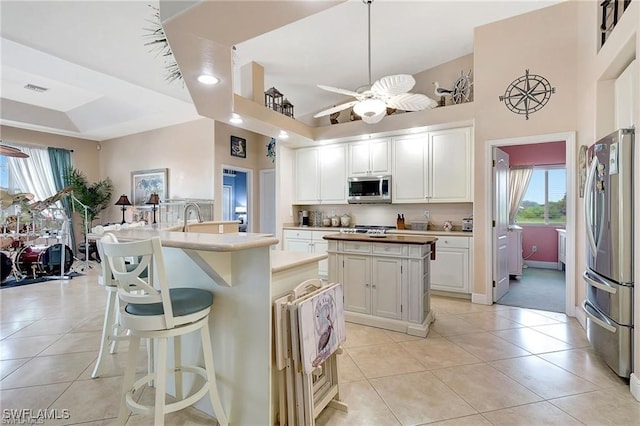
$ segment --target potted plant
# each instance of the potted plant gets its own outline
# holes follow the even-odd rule
[[[113,193],[113,184],[109,178],[90,184],[85,176],[80,170],[70,166],[65,177],[67,184],[73,188],[73,195],[72,200],[75,210],[79,212],[83,218],[83,229],[87,229],[91,228],[94,220],[98,218],[101,211],[108,207]],[[87,207],[87,223],[85,228],[84,217],[84,208],[81,204]]]

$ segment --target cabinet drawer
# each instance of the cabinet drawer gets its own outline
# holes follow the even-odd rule
[[[351,242],[345,241],[342,248],[344,252],[363,253],[371,253],[371,244],[362,242]]]
[[[285,230],[284,233],[284,238],[290,238],[307,239],[311,239],[312,235],[312,231],[306,230]]]
[[[404,250],[405,246],[401,244],[383,244],[377,243],[373,245],[373,253],[378,254],[384,254],[403,255]]]
[[[437,236],[438,240],[436,243],[436,248],[445,248],[449,247],[454,248],[469,248],[469,237],[459,237]]]
[[[328,240],[324,240],[323,237],[325,235],[334,234],[339,231],[332,232],[320,231],[310,231],[312,236],[312,239],[315,240],[323,241],[327,241]]]

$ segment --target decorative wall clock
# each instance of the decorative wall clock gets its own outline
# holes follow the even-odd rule
[[[555,93],[555,88],[551,86],[548,80],[540,75],[530,74],[527,68],[525,75],[518,78],[509,84],[503,96],[499,96],[499,100],[504,102],[508,109],[517,114],[525,115],[527,120],[529,119],[529,114],[540,110],[546,105],[550,98],[551,94]]]

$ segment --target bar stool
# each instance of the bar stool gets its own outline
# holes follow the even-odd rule
[[[122,243],[116,243],[109,237],[101,240],[104,263],[108,262],[118,287],[118,293],[121,304],[120,315],[122,326],[130,331],[130,348],[123,383],[118,424],[124,424],[129,411],[154,415],[154,425],[164,425],[164,415],[187,407],[199,401],[208,391],[216,419],[220,425],[227,425],[228,421],[218,394],[208,322],[214,295],[206,290],[195,288],[169,288],[166,276],[161,243],[158,237],[147,240]],[[194,331],[200,331],[205,368],[181,365],[181,336]],[[157,365],[154,373],[150,373],[134,382],[138,346],[141,338],[154,339],[157,343],[156,361]],[[183,397],[181,376],[185,373],[194,373],[206,379],[202,387],[189,396]],[[143,405],[134,400],[134,395],[143,385],[153,379],[156,390],[154,406]],[[165,398],[168,374],[175,374],[176,402],[166,403]],[[175,366],[167,370],[167,344],[170,337],[174,338],[174,352]],[[134,256],[140,260],[133,270],[128,270],[124,259]],[[148,277],[142,278],[146,269]]]

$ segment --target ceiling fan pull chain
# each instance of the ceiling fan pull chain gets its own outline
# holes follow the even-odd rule
[[[367,4],[368,12],[368,83],[370,87],[372,83],[371,72],[371,18],[370,14],[371,8],[371,4],[374,0],[363,0],[363,2]]]

